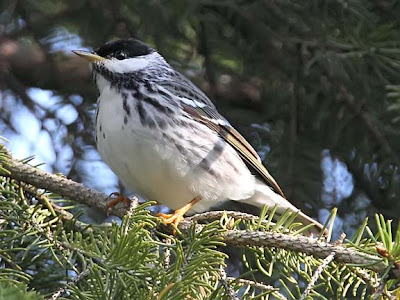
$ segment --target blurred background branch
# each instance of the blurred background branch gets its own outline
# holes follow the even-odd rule
[[[0,129],[10,141],[10,149],[20,158],[35,154],[37,163],[46,163],[45,170],[63,173],[69,177],[108,194],[116,190],[129,193],[101,161],[93,143],[92,119],[97,95],[88,66],[69,52],[73,49],[94,48],[114,38],[137,37],[153,45],[178,69],[195,81],[212,99],[221,111],[253,144],[292,202],[306,212],[323,222],[332,207],[339,206],[336,233],[337,237],[343,229],[350,235],[366,216],[381,212],[398,222],[400,184],[399,167],[399,122],[394,122],[400,111],[395,108],[396,99],[388,96],[387,86],[397,86],[400,73],[400,31],[396,12],[400,9],[397,0],[366,4],[360,1],[311,1],[306,4],[300,1],[267,2],[263,1],[198,1],[187,3],[180,1],[160,2],[122,1],[57,1],[10,1],[1,2],[0,27],[0,86],[1,116]]]
[[[9,140],[7,146],[18,160],[35,155],[31,163],[48,172],[59,173],[98,192],[101,199],[116,191],[129,195],[136,191],[128,191],[101,160],[94,145],[92,125],[97,94],[88,65],[70,52],[74,49],[93,49],[111,39],[136,37],[154,46],[177,69],[189,77],[209,95],[220,111],[252,144],[291,201],[303,211],[324,223],[333,207],[338,207],[338,216],[333,227],[333,235],[337,238],[343,230],[349,236],[356,236],[366,217],[379,213],[394,223],[385,230],[394,232],[399,222],[400,200],[400,121],[400,1],[343,1],[339,0],[283,1],[204,0],[194,1],[87,0],[55,1],[4,0],[0,2],[0,133]],[[283,255],[270,249],[252,249],[263,273],[272,276],[268,284],[279,286],[283,296],[294,299],[302,294],[293,292],[299,285],[290,285],[289,281],[280,282],[271,270],[274,259]],[[376,297],[388,293],[382,289],[393,283],[385,273],[379,275],[346,269],[345,274],[355,282],[367,282],[364,293],[379,286]],[[107,215],[87,209],[79,213],[79,221],[84,223],[103,222]],[[285,253],[285,263],[278,266],[288,274],[293,272],[289,253]],[[344,293],[350,288],[346,285],[332,288],[327,278],[326,286],[336,293]],[[305,282],[309,282],[309,273],[297,268],[297,275]],[[339,278],[344,270],[334,266],[331,270]],[[383,223],[370,224],[373,233]],[[5,216],[11,218],[15,215],[10,209]],[[250,267],[254,260],[242,262]],[[59,276],[64,279],[64,268]]]

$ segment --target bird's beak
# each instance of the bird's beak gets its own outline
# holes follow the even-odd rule
[[[94,53],[93,53],[86,51],[77,50],[73,50],[72,52],[84,58],[90,62],[97,62],[102,61],[107,59],[105,58],[100,56]]]

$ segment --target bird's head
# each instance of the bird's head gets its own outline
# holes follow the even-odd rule
[[[75,50],[72,52],[84,58],[93,64],[94,69],[101,68],[105,68],[112,72],[119,73],[130,73],[147,67],[148,62],[151,60],[152,54],[156,54],[156,51],[148,45],[136,39],[123,39],[121,40],[111,41],[98,48],[92,52],[87,51]]]
[[[84,58],[91,63],[93,71],[95,76],[102,75],[103,79],[110,81],[114,80],[118,77],[124,76],[124,74],[129,74],[148,69],[156,65],[164,62],[164,59],[150,46],[136,39],[123,39],[109,42],[91,52],[78,50],[72,51],[76,54]]]

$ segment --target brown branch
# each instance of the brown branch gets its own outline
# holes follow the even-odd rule
[[[70,221],[74,219],[74,215],[53,202],[48,196],[46,196],[44,192],[40,192],[37,188],[31,185],[22,182],[20,185],[23,189],[25,191],[30,194],[41,202],[46,206],[50,205],[49,210],[53,212],[58,214],[63,220]],[[87,230],[91,230],[90,225],[91,227],[91,224],[87,224],[78,220],[75,220],[75,228],[81,231]]]
[[[2,168],[6,171],[0,170],[0,175],[14,179],[51,192],[67,198],[72,199],[80,203],[106,211],[109,198],[106,194],[97,191],[86,187],[81,184],[68,179],[64,177],[52,174],[41,170],[24,163],[20,162],[9,157],[3,160]],[[110,214],[122,217],[125,213],[127,209],[125,208],[114,208],[110,210]],[[6,150],[4,146],[0,144],[0,151],[5,152]]]
[[[25,86],[33,86],[45,89],[54,90],[64,94],[69,94],[86,92],[87,95],[95,96],[94,87],[88,84],[91,80],[90,66],[75,55],[65,56],[60,59],[58,57],[53,61],[47,58],[47,54],[39,47],[24,41],[16,41],[6,38],[0,38],[0,88],[2,82],[7,74],[12,74]],[[92,89],[88,95],[88,86]]]
[[[336,253],[334,259],[337,263],[362,265],[366,268],[380,273],[385,271],[388,266],[381,257],[364,253],[353,248],[349,248],[342,245],[336,245],[299,235],[295,236],[274,232],[239,230],[226,230],[222,235],[222,239],[226,244],[242,247],[248,246],[273,247],[303,253],[324,259],[329,256],[332,252]],[[0,152],[4,153],[0,157],[1,166],[0,171],[0,175],[8,177],[60,195],[67,198],[72,199],[92,207],[96,207],[106,211],[107,209],[108,196],[104,194],[86,187],[80,184],[66,178],[45,172],[11,158],[4,146],[0,144]],[[191,218],[188,218],[180,223],[179,229],[183,231],[187,230],[195,222],[192,220],[200,219],[202,215],[198,215]],[[109,212],[117,216],[122,217],[128,208],[115,208]],[[400,268],[392,268],[391,275],[400,279]],[[229,215],[239,217],[249,217],[239,213],[230,211]]]
[[[228,230],[223,235],[223,239],[225,243],[241,247],[250,245],[264,247],[272,247],[304,253],[321,259],[328,257],[332,252],[336,252],[334,259],[337,263],[364,265],[364,267],[379,273],[384,271],[387,269],[387,265],[380,257],[363,253],[352,248],[348,248],[340,245],[336,245],[320,241],[300,235],[296,236],[273,232],[250,231],[244,230]],[[396,278],[400,278],[400,269],[393,269],[393,274]]]
[[[57,93],[66,95],[77,94],[81,95],[86,99],[95,101],[97,93],[93,83],[89,64],[76,55],[64,55],[60,53],[54,54],[49,54],[33,43],[28,43],[24,40],[14,40],[10,38],[4,37],[0,39],[0,89],[8,89],[8,84],[5,79],[6,74],[12,74],[23,86],[32,87],[55,91]],[[232,75],[231,81],[226,84],[220,84],[215,89],[218,93],[218,97],[227,101],[234,99],[239,99],[243,105],[249,105],[248,103],[258,102],[261,100],[260,91],[260,86],[261,82],[253,79],[247,80],[241,77]],[[213,93],[210,89],[210,84],[200,80],[199,84],[206,93]]]
[[[217,83],[216,74],[214,68],[215,65],[212,60],[212,57],[209,45],[208,34],[208,24],[205,20],[201,20],[200,23],[199,42],[200,40],[199,48],[199,52],[203,55],[204,59],[204,65],[206,74],[210,88],[210,95],[213,96],[217,94],[217,86],[216,81]]]

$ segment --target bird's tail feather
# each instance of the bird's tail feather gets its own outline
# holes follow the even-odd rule
[[[312,224],[313,226],[309,228],[306,232],[315,235],[319,235],[323,230],[326,236],[327,231],[322,224],[303,213],[286,199],[279,195],[273,191],[267,186],[261,182],[257,183],[256,190],[255,194],[250,198],[245,200],[247,204],[250,204],[257,207],[261,208],[266,205],[272,208],[276,205],[276,213],[278,216],[283,214],[287,210],[293,213],[297,213],[296,220],[300,222],[304,225]]]

